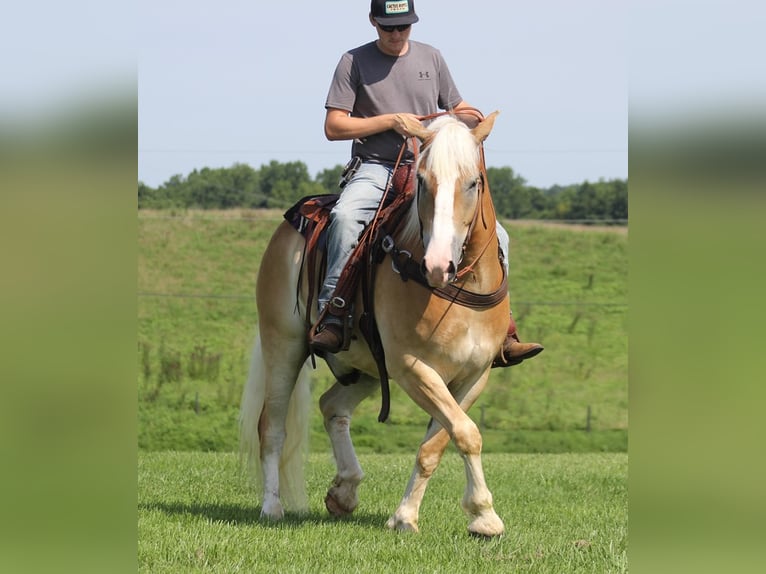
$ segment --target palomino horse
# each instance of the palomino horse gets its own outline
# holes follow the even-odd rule
[[[420,264],[429,285],[437,290],[450,285],[479,296],[495,294],[491,307],[464,306],[410,280],[404,283],[386,259],[374,278],[374,309],[388,373],[431,418],[401,503],[386,524],[392,529],[417,531],[419,508],[428,482],[451,438],[464,461],[467,482],[462,501],[471,533],[484,536],[501,535],[505,526],[494,510],[492,496],[486,484],[481,461],[482,438],[478,426],[465,414],[486,386],[492,361],[505,337],[510,314],[504,266],[500,259],[495,216],[484,170],[482,143],[492,130],[497,111],[471,129],[453,116],[440,116],[427,128],[421,125],[416,134],[422,144],[417,163],[417,193],[393,241],[401,253],[409,252]],[[263,257],[257,283],[259,330],[240,413],[242,447],[263,487],[262,517],[282,519],[284,506],[297,512],[308,508],[302,469],[307,427],[309,352],[306,331],[307,272],[302,273],[304,238],[285,221],[277,228]],[[337,472],[324,503],[333,515],[350,514],[358,504],[357,489],[363,475],[350,438],[350,420],[355,407],[378,388],[378,369],[366,344],[360,337],[344,352],[325,358],[336,377],[360,370],[359,381],[346,387],[337,382],[320,398],[320,407],[333,449]]]

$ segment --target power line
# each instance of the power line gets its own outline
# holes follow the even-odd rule
[[[139,148],[138,153],[175,154],[196,154],[200,153],[211,154],[229,154],[233,153],[250,154],[284,154],[307,155],[338,155],[338,150],[285,149],[231,148]],[[597,154],[613,153],[628,154],[628,148],[605,148],[601,149],[565,148],[553,148],[549,149],[541,148],[511,148],[503,149],[493,148],[488,146],[485,150],[492,153],[507,154]]]
[[[284,154],[307,155],[334,155],[339,153],[339,150],[309,150],[291,149],[287,150],[271,149],[237,148],[226,149],[226,148],[211,149],[199,148],[185,148],[165,149],[161,148],[151,149],[143,149],[139,148],[137,152],[142,153],[173,154],[175,153],[182,154],[195,154],[199,153],[212,154],[228,154],[232,153],[251,154]]]
[[[252,300],[255,295],[235,295],[200,294],[188,293],[170,293],[148,292],[138,292],[137,297],[158,298],[196,299],[212,299],[235,300]]]

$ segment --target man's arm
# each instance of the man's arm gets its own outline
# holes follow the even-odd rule
[[[386,114],[365,118],[351,117],[347,111],[335,108],[328,108],[325,121],[325,134],[328,140],[349,140],[363,137],[393,129],[398,133],[406,137],[415,136],[414,132],[423,126],[415,115],[407,113]]]

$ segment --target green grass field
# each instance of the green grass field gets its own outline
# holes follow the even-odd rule
[[[466,481],[461,461],[451,446],[432,480],[421,511],[419,535],[389,532],[384,526],[404,491],[428,417],[393,383],[391,420],[377,424],[378,400],[364,402],[355,413],[351,431],[367,476],[360,489],[361,505],[349,519],[332,519],[322,503],[334,471],[329,444],[317,409],[312,413],[308,481],[310,508],[308,515],[290,515],[280,524],[259,521],[259,501],[237,464],[237,416],[257,319],[253,291],[261,254],[281,215],[277,212],[141,212],[139,216],[138,309],[138,558],[141,572],[450,572],[627,572],[627,235],[624,230],[583,229],[505,222],[512,239],[510,287],[512,306],[522,337],[544,343],[546,352],[516,368],[493,370],[488,387],[470,414],[482,428],[485,471],[497,511],[506,523],[506,535],[490,541],[471,538],[459,504]],[[330,374],[321,362],[311,384],[315,400],[330,384]]]
[[[485,452],[611,452],[627,450],[628,407],[627,388],[627,234],[624,229],[579,228],[504,221],[511,237],[510,288],[512,307],[523,339],[542,342],[547,349],[540,356],[517,367],[493,370],[489,386],[470,413],[483,429]],[[261,255],[282,214],[276,211],[189,212],[143,212],[139,213],[138,308],[138,372],[139,448],[143,450],[236,451],[238,403],[248,366],[250,348],[257,321],[253,292]],[[360,452],[413,452],[424,433],[427,418],[394,383],[390,424],[377,424],[378,400],[362,403],[354,418],[354,433]],[[312,420],[312,451],[325,452],[329,446],[316,411]],[[328,370],[320,365],[312,384],[316,399],[331,384]],[[586,432],[590,407],[590,432]]]
[[[384,525],[398,504],[414,461],[414,454],[369,454],[359,457],[367,475],[360,488],[360,507],[347,519],[334,519],[324,510],[323,497],[335,471],[329,455],[310,455],[307,476],[310,507],[307,515],[288,515],[281,524],[259,521],[259,504],[239,470],[236,455],[228,453],[139,452],[138,469],[139,512],[138,529],[139,572],[164,573],[214,572],[270,572],[320,574],[333,572],[384,573],[420,572],[451,573],[523,572],[548,573],[627,573],[627,455],[623,453],[565,454],[487,454],[483,458],[488,484],[493,493],[496,510],[506,524],[506,534],[494,540],[478,540],[467,535],[467,522],[459,505],[465,483],[462,461],[449,451],[432,479],[422,507],[419,534],[391,532]]]

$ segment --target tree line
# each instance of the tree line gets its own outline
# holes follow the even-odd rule
[[[155,189],[138,181],[138,209],[188,208],[205,209],[254,208],[273,208],[286,209],[303,196],[338,192],[338,181],[344,166],[340,165],[321,171],[312,179],[304,162],[298,161],[283,163],[273,160],[257,169],[241,162],[228,168],[208,168],[196,169],[187,176],[175,175]],[[498,216],[508,219],[603,220],[626,222],[628,215],[628,183],[624,178],[542,188],[527,185],[525,180],[509,167],[489,167],[486,172]]]

